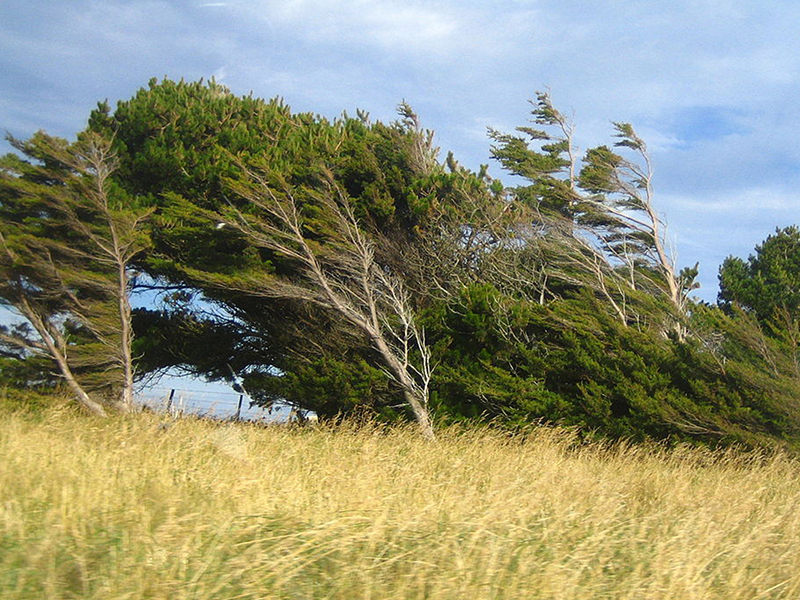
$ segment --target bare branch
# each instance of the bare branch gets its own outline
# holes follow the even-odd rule
[[[205,281],[258,296],[293,299],[312,303],[337,314],[351,331],[365,337],[381,359],[385,371],[399,387],[424,436],[432,439],[433,431],[428,409],[428,396],[431,373],[430,354],[421,331],[416,327],[414,314],[402,284],[376,264],[374,243],[360,226],[349,197],[334,181],[331,173],[323,173],[318,186],[313,189],[303,189],[304,202],[312,202],[327,215],[328,231],[312,240],[308,232],[297,190],[282,182],[275,182],[266,171],[240,165],[246,178],[234,185],[234,190],[250,203],[248,212],[231,206],[224,221],[254,245],[274,252],[298,265],[301,277],[293,279],[260,273],[226,278],[208,274]]]

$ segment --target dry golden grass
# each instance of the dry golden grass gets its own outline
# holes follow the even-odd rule
[[[786,456],[757,457],[692,449],[667,451],[625,446],[577,446],[567,432],[542,428],[522,440],[483,430],[443,430],[437,443],[425,443],[413,429],[384,430],[376,427],[331,429],[262,428],[188,420],[164,428],[160,417],[145,414],[100,421],[59,408],[38,419],[16,413],[0,414],[0,598],[188,599],[281,598],[390,599],[394,598],[725,599],[799,598],[800,589],[800,463]]]

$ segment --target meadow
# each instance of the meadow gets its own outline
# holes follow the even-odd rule
[[[338,427],[268,427],[141,414],[100,419],[84,416],[62,404],[36,414],[2,409],[0,428],[0,599],[312,599],[662,599],[771,599],[800,597],[800,461],[791,455],[603,443],[581,444],[570,431],[542,427],[514,436],[488,429],[444,428],[435,442],[425,442],[414,429],[348,424]]]

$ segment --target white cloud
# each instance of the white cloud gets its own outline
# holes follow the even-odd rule
[[[227,65],[224,65],[213,72],[213,78],[219,83],[223,83],[226,78],[228,74],[228,69]]]
[[[185,2],[174,0],[90,0],[77,4],[4,0],[0,5],[0,126],[24,137],[40,126],[66,136],[78,131],[96,100],[128,98],[152,76],[194,79],[213,75],[236,92],[270,97],[282,94],[293,108],[335,116],[345,109],[366,108],[376,119],[392,119],[395,104],[405,97],[437,133],[444,150],[453,149],[460,162],[474,168],[488,157],[487,124],[507,132],[527,121],[533,92],[549,85],[557,107],[575,115],[578,144],[583,148],[613,142],[611,121],[631,121],[654,154],[660,207],[670,216],[686,260],[714,261],[744,230],[751,249],[762,233],[796,218],[800,204],[792,191],[800,188],[800,129],[800,37],[796,33],[800,4],[792,0],[765,3],[754,0],[622,0],[588,3],[584,0],[515,0],[507,3],[484,0],[272,0]]]
[[[776,186],[772,187],[756,187],[738,190],[734,192],[721,192],[714,194],[705,194],[701,196],[675,195],[664,195],[661,200],[672,207],[686,211],[716,215],[722,214],[734,215],[738,218],[762,214],[767,211],[775,215],[782,214],[786,216],[800,212],[800,192],[793,190],[788,190]]]
[[[430,7],[425,3],[391,2],[372,2],[365,0],[267,0],[249,5],[248,11],[262,22],[269,22],[272,28],[278,25],[289,27],[310,41],[358,47],[368,45],[402,53],[417,52],[441,52],[456,39],[459,23],[456,11]]]
[[[270,35],[290,31],[295,40],[301,39],[310,44],[370,52],[361,56],[363,60],[382,62],[411,61],[418,69],[429,65],[474,68],[476,64],[499,58],[519,37],[527,44],[531,53],[535,55],[546,38],[545,32],[537,29],[536,10],[529,8],[500,8],[485,2],[456,2],[452,0],[429,2],[418,0],[260,0],[241,7],[253,27],[260,27]]]

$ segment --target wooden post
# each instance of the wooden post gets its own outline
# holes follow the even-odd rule
[[[240,394],[239,397],[237,409],[236,414],[236,421],[240,420],[241,415],[241,411],[243,400],[243,394]]]
[[[171,413],[173,405],[173,401],[176,389],[171,389],[167,402],[167,406],[166,407],[167,413]]]

